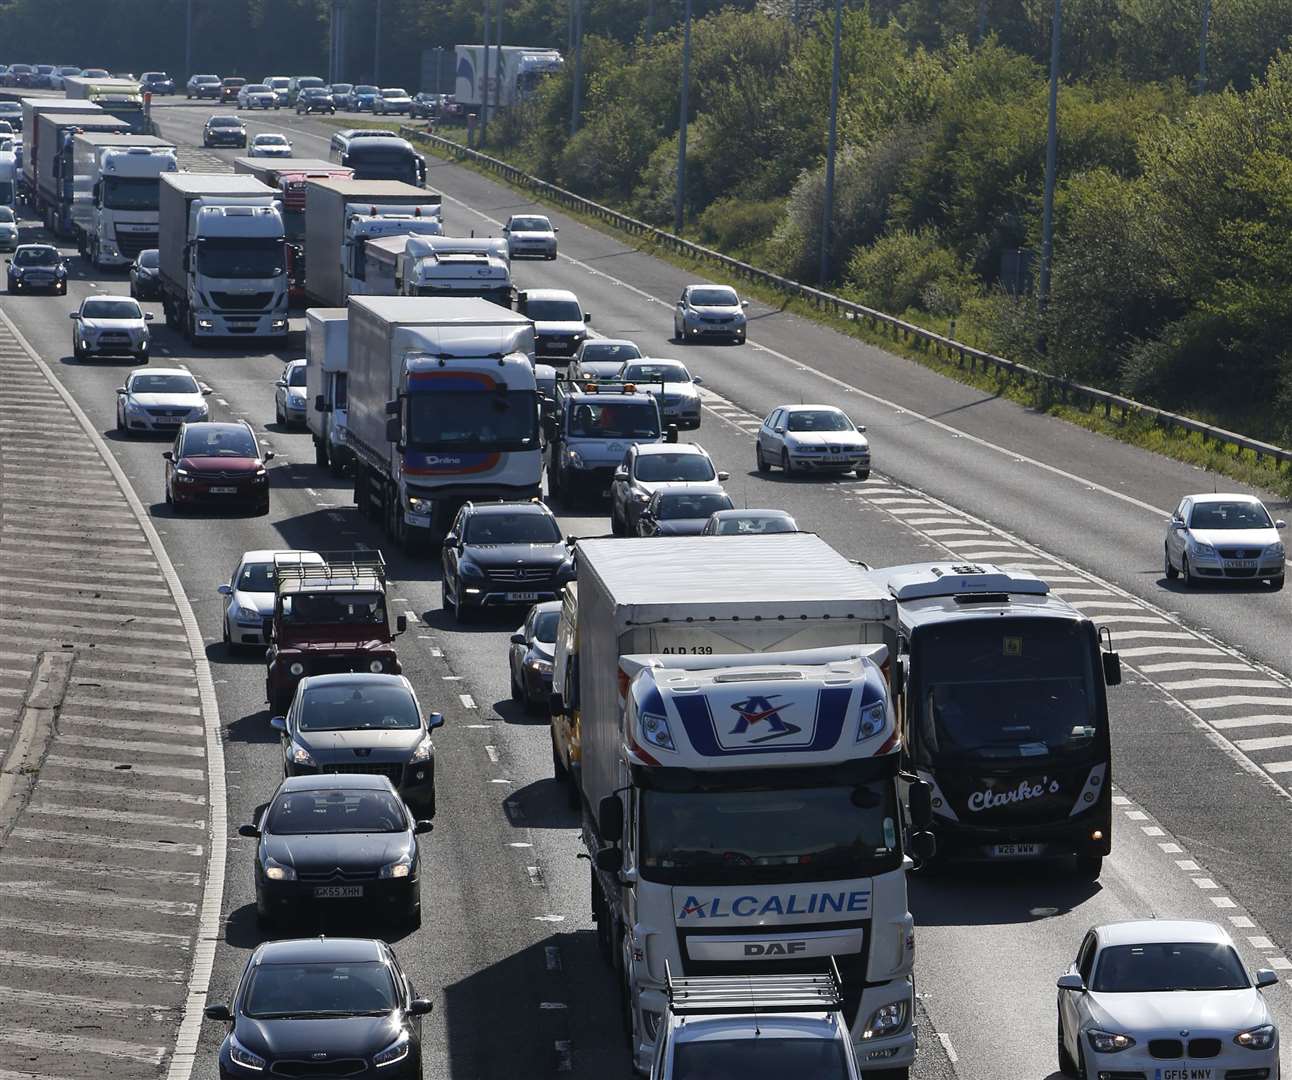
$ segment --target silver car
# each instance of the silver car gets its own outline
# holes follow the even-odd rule
[[[756,437],[755,457],[758,471],[766,473],[774,465],[783,469],[787,475],[796,472],[855,472],[859,480],[869,479],[871,465],[871,453],[864,426],[855,425],[843,410],[827,405],[785,405],[772,410],[763,421]]]
[[[258,107],[265,110],[276,107],[276,96],[273,90],[265,84],[246,84],[238,91],[237,104],[238,109],[252,110]]]
[[[731,509],[718,511],[712,514],[701,531],[701,535],[767,535],[785,533],[796,533],[800,531],[794,518],[786,511],[771,509]]]
[[[685,343],[705,339],[719,338],[742,345],[746,338],[747,319],[745,312],[749,302],[739,298],[735,290],[728,286],[692,284],[684,288],[676,305],[674,315],[674,340]]]
[[[728,472],[716,470],[708,453],[697,443],[639,443],[629,447],[620,466],[614,472],[611,487],[611,514],[612,532],[617,536],[636,535],[638,518],[657,489],[666,486],[692,486],[711,490],[729,478]]]
[[[1164,568],[1167,579],[1181,578],[1184,585],[1189,586],[1204,580],[1266,580],[1274,591],[1284,586],[1286,549],[1278,533],[1287,526],[1283,520],[1274,521],[1259,498],[1250,495],[1218,493],[1193,495],[1183,498],[1169,522],[1164,545]]]
[[[78,311],[70,313],[69,318],[76,324],[73,328],[73,354],[75,359],[83,360],[92,355],[132,355],[142,362],[147,360],[150,342],[150,332],[147,324],[153,320],[153,314],[144,312],[136,300],[128,296],[99,295],[84,298]]]
[[[556,234],[560,229],[552,225],[550,219],[541,215],[513,215],[508,220],[502,231],[508,242],[509,254],[512,258],[524,256],[554,260],[557,256],[558,245]]]
[[[576,295],[568,290],[556,289],[529,289],[518,294],[517,310],[531,319],[535,325],[536,355],[571,358],[588,336],[586,324],[591,321],[591,315],[583,311]]]
[[[697,387],[703,384],[703,379],[692,375],[683,364],[675,360],[651,358],[625,363],[616,377],[618,381],[636,384],[638,389],[656,396],[664,423],[676,425],[679,430],[693,430],[701,427],[701,402]]]
[[[252,137],[248,150],[247,157],[280,157],[287,158],[293,156],[293,148],[286,136],[278,133],[262,133]]]
[[[276,597],[275,561],[284,562],[290,557],[304,565],[324,565],[322,556],[312,551],[278,550],[250,550],[243,554],[228,583],[219,586],[218,593],[228,598],[223,618],[223,643],[230,648],[241,646],[262,646],[266,644],[263,632],[264,619],[273,617]]]
[[[182,423],[209,420],[209,408],[204,398],[212,392],[210,387],[200,383],[184,368],[144,368],[130,372],[123,386],[117,388],[116,430],[124,435],[133,432],[165,432],[172,435]]]
[[[288,361],[275,385],[275,418],[279,424],[305,425],[307,416],[306,397],[306,359]]]
[[[19,240],[19,227],[13,209],[7,206],[0,206],[0,251],[11,252],[16,250]]]

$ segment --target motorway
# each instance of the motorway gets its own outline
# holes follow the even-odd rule
[[[1283,785],[1292,769],[1292,656],[1286,640],[1289,593],[1228,589],[1185,592],[1161,581],[1162,519],[1183,493],[1212,486],[1198,471],[1036,415],[806,321],[753,304],[749,346],[672,346],[670,306],[689,275],[557,213],[563,256],[555,263],[516,264],[518,285],[573,288],[601,334],[634,338],[648,354],[678,356],[706,381],[705,423],[695,437],[732,476],[727,488],[740,504],[782,507],[847,555],[878,565],[950,556],[1032,567],[1111,630],[1129,671],[1111,697],[1117,810],[1113,853],[1098,884],[1079,884],[1038,866],[914,881],[922,1049],[915,1076],[1048,1078],[1054,1071],[1054,984],[1090,924],[1148,915],[1216,918],[1231,928],[1249,966],[1272,966],[1292,978],[1292,915],[1285,902],[1292,803]],[[441,795],[435,832],[422,840],[429,864],[423,929],[393,942],[413,981],[438,1005],[427,1029],[426,1077],[627,1076],[616,989],[595,953],[575,821],[552,781],[546,727],[510,703],[505,656],[510,623],[458,628],[439,608],[439,566],[388,550],[396,609],[411,614],[400,656],[424,703],[447,716],[436,741]],[[268,797],[282,772],[263,700],[263,665],[255,654],[230,656],[220,644],[220,585],[246,548],[377,546],[382,540],[351,506],[349,489],[314,466],[309,436],[273,422],[272,385],[281,361],[303,355],[300,334],[281,355],[191,349],[158,321],[154,363],[181,362],[214,388],[213,416],[248,418],[276,450],[269,518],[171,516],[162,500],[161,442],[110,437],[107,444],[159,533],[205,641],[221,723],[227,788],[227,869],[209,1001],[226,1001],[258,933],[251,904],[251,844],[235,832]],[[877,472],[865,483],[756,474],[751,429],[773,405],[798,400],[838,402],[870,430]],[[68,298],[3,298],[0,306],[101,432],[110,433],[125,362],[73,363],[67,314],[91,290],[123,289],[122,278],[87,277],[76,260]],[[525,197],[467,170],[429,158],[429,184],[444,193],[448,232],[495,232],[502,218],[532,207]],[[69,1057],[26,1068],[0,1053],[0,1077],[139,1074],[141,1059]],[[247,118],[250,131],[286,130],[301,156],[326,156],[327,124],[280,114]],[[162,134],[195,145],[208,109],[159,106]],[[213,1077],[219,1024],[202,1029],[194,1076]],[[1292,1033],[1292,996],[1283,986],[1267,992],[1285,1030]],[[567,533],[608,532],[607,518],[561,516]],[[84,994],[110,1003],[124,991],[89,971]],[[104,585],[131,584],[133,576],[103,559]],[[345,933],[353,927],[304,923],[301,932]],[[168,705],[147,694],[162,720]]]

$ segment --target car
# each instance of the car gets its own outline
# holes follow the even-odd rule
[[[510,216],[502,231],[508,242],[509,257],[534,257],[550,260],[556,259],[558,250],[556,234],[560,228],[553,225],[548,217],[542,215],[527,214]]]
[[[165,502],[178,514],[188,507],[204,503],[220,507],[249,507],[259,515],[269,514],[270,496],[266,464],[275,456],[273,450],[262,450],[250,425],[246,421],[224,422],[206,421],[182,424],[171,449],[163,453]]]
[[[275,419],[280,424],[305,425],[307,413],[306,402],[306,359],[297,359],[285,364],[281,375],[275,382]]]
[[[352,106],[355,111],[374,111],[374,101],[381,96],[381,90],[373,85],[363,84],[354,87],[352,94]]]
[[[505,609],[559,598],[564,585],[575,578],[572,556],[553,512],[542,501],[525,502],[466,503],[457,514],[442,546],[442,607],[452,611],[458,623],[467,622],[476,611]]]
[[[218,76],[209,74],[197,74],[192,76],[186,81],[185,92],[186,100],[209,98],[219,99],[221,90],[221,81]]]
[[[1278,1027],[1261,991],[1280,982],[1274,970],[1262,969],[1249,976],[1227,931],[1210,921],[1147,919],[1097,926],[1085,934],[1072,966],[1057,980],[1058,1066],[1062,1075],[1085,1077],[1277,1077],[1279,1073]]]
[[[211,387],[199,383],[186,368],[142,368],[130,372],[123,385],[116,389],[116,431],[127,435],[133,432],[165,432],[172,435],[183,422],[206,421],[209,417],[209,409],[205,397],[212,393]]]
[[[562,605],[559,599],[534,605],[529,611],[523,624],[510,638],[509,657],[510,686],[512,700],[523,704],[528,712],[538,712],[546,708],[552,688],[552,675],[556,636]]]
[[[264,620],[274,616],[277,581],[276,560],[290,561],[298,565],[323,565],[324,560],[316,551],[270,550],[245,551],[228,582],[217,587],[219,594],[228,598],[223,617],[223,642],[228,648],[268,645],[264,632]]]
[[[434,748],[431,732],[444,724],[441,713],[423,714],[409,679],[399,674],[343,672],[302,677],[286,715],[271,718],[271,726],[282,734],[284,776],[357,772],[387,776],[402,798],[423,817],[434,818],[436,806]]]
[[[260,81],[275,93],[275,107],[280,107],[289,104],[289,90],[291,82],[290,78],[285,76],[268,76]]]
[[[324,88],[326,84],[322,78],[311,76],[298,76],[289,78],[288,85],[288,105],[295,105],[302,91],[309,88]]]
[[[5,75],[5,86],[18,88],[32,87],[35,72],[33,66],[25,64],[12,64]]]
[[[17,249],[19,241],[19,225],[14,210],[8,206],[0,206],[0,251],[13,253]]]
[[[11,123],[6,119],[0,119],[0,136],[12,139],[17,133]]]
[[[305,87],[300,89],[295,102],[297,114],[322,113],[335,114],[336,108],[332,97],[326,87]]]
[[[433,1002],[417,994],[389,945],[378,939],[320,936],[262,943],[251,953],[230,1005],[215,1004],[204,1007],[205,1018],[227,1025],[218,1053],[219,1080],[239,1080],[258,1075],[293,1076],[338,1075],[418,1080],[422,1077],[422,1017],[433,1011]]]
[[[141,74],[140,81],[142,91],[157,96],[166,96],[173,95],[176,91],[175,81],[164,71],[146,71]]]
[[[44,290],[65,296],[67,289],[67,268],[65,259],[56,247],[50,244],[33,243],[17,245],[11,258],[7,258],[7,290],[11,294]]]
[[[57,68],[55,72],[50,75],[48,79],[48,84],[51,89],[64,89],[65,85],[64,80],[69,77],[73,77],[82,75],[82,69],[74,65],[65,65]]]
[[[153,299],[160,298],[161,292],[158,248],[141,250],[132,263],[129,271],[130,295],[136,299]]]
[[[427,92],[420,92],[412,97],[409,112],[411,118],[431,119],[437,118],[440,114],[441,95]]]
[[[203,141],[204,147],[231,146],[243,148],[247,147],[247,130],[242,120],[234,115],[217,115],[209,118],[204,126]]]
[[[219,99],[222,104],[236,103],[238,94],[243,86],[247,83],[246,79],[239,77],[227,77],[221,80]]]
[[[262,157],[266,158],[277,157],[285,158],[293,156],[293,148],[286,136],[278,133],[261,133],[252,137],[248,147],[248,157]]]
[[[704,526],[699,535],[766,535],[784,533],[796,533],[800,531],[794,518],[786,511],[771,509],[733,509],[714,512]]]
[[[86,68],[81,73],[82,77],[86,78],[101,79],[110,77],[109,70],[102,68]]]
[[[755,463],[759,472],[767,473],[775,464],[788,475],[798,472],[834,473],[854,472],[859,480],[868,480],[871,468],[871,453],[864,425],[857,425],[838,407],[827,405],[800,404],[778,406],[765,417],[755,437]]]
[[[642,443],[631,446],[625,454],[623,462],[615,471],[611,485],[611,514],[612,532],[617,536],[636,535],[638,517],[657,489],[667,485],[692,485],[710,489],[729,478],[728,472],[716,470],[709,455],[698,443]]]
[[[331,84],[328,89],[332,96],[334,105],[338,109],[350,110],[352,104],[351,98],[354,84],[340,82]]]
[[[330,909],[348,900],[359,902],[386,921],[416,929],[421,923],[421,869],[417,836],[433,830],[430,819],[413,819],[386,775],[339,773],[285,778],[255,823],[239,827],[239,835],[258,841],[254,866],[257,917],[268,928],[299,920],[304,905]]]
[[[571,291],[559,289],[529,289],[518,294],[517,310],[531,319],[535,325],[535,355],[557,358],[573,356],[588,335],[587,327],[592,315],[583,311],[576,295]]]
[[[1264,580],[1275,591],[1284,587],[1286,548],[1278,533],[1287,527],[1283,520],[1273,520],[1261,500],[1253,496],[1228,493],[1190,495],[1183,498],[1169,521],[1164,546],[1164,568],[1167,579],[1179,578],[1187,588],[1205,580]]]
[[[56,65],[48,64],[37,64],[35,69],[32,87],[39,88],[53,89],[52,78],[56,72]]]
[[[701,426],[701,403],[697,387],[703,383],[703,378],[691,374],[684,364],[676,360],[648,358],[626,362],[616,377],[618,381],[635,384],[640,389],[656,395],[664,424],[673,424],[680,430],[695,430]]]
[[[715,484],[712,490],[693,486],[673,487],[665,486],[656,490],[637,517],[637,535],[645,537],[656,536],[696,536],[701,534],[710,517],[716,513],[734,509],[733,500]]]
[[[576,374],[587,373],[594,381],[603,375],[613,377],[625,361],[642,358],[640,348],[629,339],[595,338],[588,337],[578,348],[566,372],[572,380]],[[585,368],[584,364],[596,364],[597,368]]]
[[[14,132],[22,133],[23,128],[22,109],[20,103],[15,101],[0,101],[0,119],[8,122]]]
[[[238,93],[236,104],[238,109],[253,110],[258,107],[266,111],[272,108],[278,108],[277,99],[273,90],[263,83],[248,83],[241,87]]]
[[[74,359],[81,361],[93,356],[131,355],[140,361],[147,361],[151,335],[147,325],[154,318],[151,312],[145,313],[133,297],[96,293],[84,299],[77,311],[68,314],[75,324],[72,330]]]
[[[373,112],[380,115],[395,114],[409,114],[413,102],[405,89],[391,87],[393,88],[382,88],[377,96],[373,100]]]
[[[676,305],[674,315],[674,340],[683,343],[709,338],[722,338],[736,344],[744,344],[747,322],[745,311],[749,302],[740,299],[734,289],[729,286],[694,284],[684,288]]]

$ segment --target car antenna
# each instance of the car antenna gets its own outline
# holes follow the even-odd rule
[[[754,1034],[759,1037],[761,1034],[757,1004],[757,997],[753,990],[752,981],[747,984],[750,994],[751,1010],[753,1014],[754,1028]]]

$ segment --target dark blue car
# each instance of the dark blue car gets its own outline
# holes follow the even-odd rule
[[[24,244],[18,246],[11,258],[5,260],[7,264],[7,289],[10,294],[24,292],[45,291],[65,295],[67,290],[67,266],[62,254],[54,246],[46,244]]]

